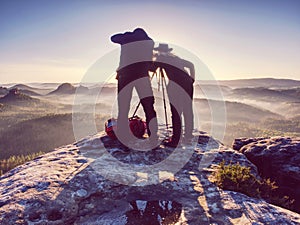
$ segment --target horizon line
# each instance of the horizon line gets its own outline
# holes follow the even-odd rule
[[[0,85],[20,84],[24,84],[37,83],[42,84],[40,83],[47,84],[56,84],[69,83],[73,84],[88,83],[104,83],[106,82],[104,81],[96,82],[87,82],[69,81],[30,81],[23,82],[21,81],[17,81],[15,82],[1,83]],[[206,81],[204,82],[215,81],[229,81],[254,80],[262,80],[267,79],[278,80],[282,80],[299,81],[300,83],[300,79],[288,78],[282,78],[264,77],[255,77],[251,78],[244,78],[228,79],[224,79],[206,80],[200,80],[202,79],[195,80],[199,82]],[[113,84],[117,83],[117,79],[115,82],[107,82],[106,83],[111,84]]]

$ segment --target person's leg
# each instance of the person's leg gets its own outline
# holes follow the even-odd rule
[[[176,145],[177,145],[181,137],[182,129],[182,120],[181,122],[182,107],[181,96],[178,89],[178,85],[173,82],[169,82],[168,86],[167,87],[167,91],[170,103],[171,112],[172,116],[172,128],[173,132],[172,137],[172,142]]]
[[[185,95],[183,102],[184,103],[183,110],[184,121],[185,127],[184,138],[187,140],[192,138],[193,136],[192,134],[194,126],[194,119],[192,102],[193,100],[193,86],[191,83],[186,89],[187,95]]]
[[[184,131],[184,135],[185,139],[190,139],[194,136],[192,134],[193,130],[194,122],[193,114],[192,101],[188,101],[185,105],[183,112],[185,128]]]
[[[181,118],[180,111],[177,110],[177,107],[174,107],[171,103],[170,105],[172,117],[172,128],[173,132],[172,137],[172,142],[177,145],[179,141],[181,136],[182,128]]]
[[[151,83],[148,77],[145,77],[140,79],[136,82],[135,87],[139,96],[142,105],[146,116],[147,131],[150,137],[150,139],[157,140],[158,123],[157,122],[156,112],[154,108],[154,98]]]
[[[131,135],[128,123],[128,115],[130,108],[130,103],[132,95],[133,85],[126,80],[126,76],[119,76],[118,81],[118,108],[117,129],[117,137],[122,143],[123,144],[127,146],[130,139],[130,135]]]
[[[145,114],[146,117],[147,131],[150,137],[153,133],[154,136],[157,135],[158,125],[157,123],[156,112],[154,109],[154,97],[152,96],[153,97],[148,97],[141,99],[141,103],[143,107]]]

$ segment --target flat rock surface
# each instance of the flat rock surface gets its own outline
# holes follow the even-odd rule
[[[269,204],[263,200],[249,197],[240,193],[219,189],[211,180],[212,172],[216,170],[216,165],[222,161],[236,163],[250,167],[253,174],[258,177],[257,168],[244,155],[224,146],[217,141],[202,133],[195,134],[195,139],[192,144],[183,145],[176,149],[171,149],[161,146],[158,150],[148,151],[132,150],[128,153],[121,150],[119,144],[101,133],[86,138],[76,143],[61,147],[52,152],[39,157],[10,171],[0,178],[0,224],[31,224],[35,225],[50,224],[137,224],[189,224],[193,225],[208,224],[300,224],[300,214]],[[147,144],[145,140],[141,140],[136,144],[142,146]]]

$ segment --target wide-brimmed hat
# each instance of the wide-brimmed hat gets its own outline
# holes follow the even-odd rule
[[[158,47],[154,48],[154,50],[161,52],[170,52],[174,49],[173,48],[169,48],[168,44],[160,43]]]
[[[150,39],[147,34],[145,30],[141,28],[136,28],[133,32],[133,34],[135,38],[135,39],[140,40],[145,40]]]

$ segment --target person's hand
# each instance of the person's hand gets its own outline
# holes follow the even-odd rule
[[[149,64],[149,71],[151,72],[155,72],[157,68],[155,64],[155,62],[154,64],[153,62]]]
[[[195,81],[190,75],[190,79],[193,84]]]
[[[152,58],[154,62],[155,60],[156,62],[158,55],[158,53],[154,53]]]

